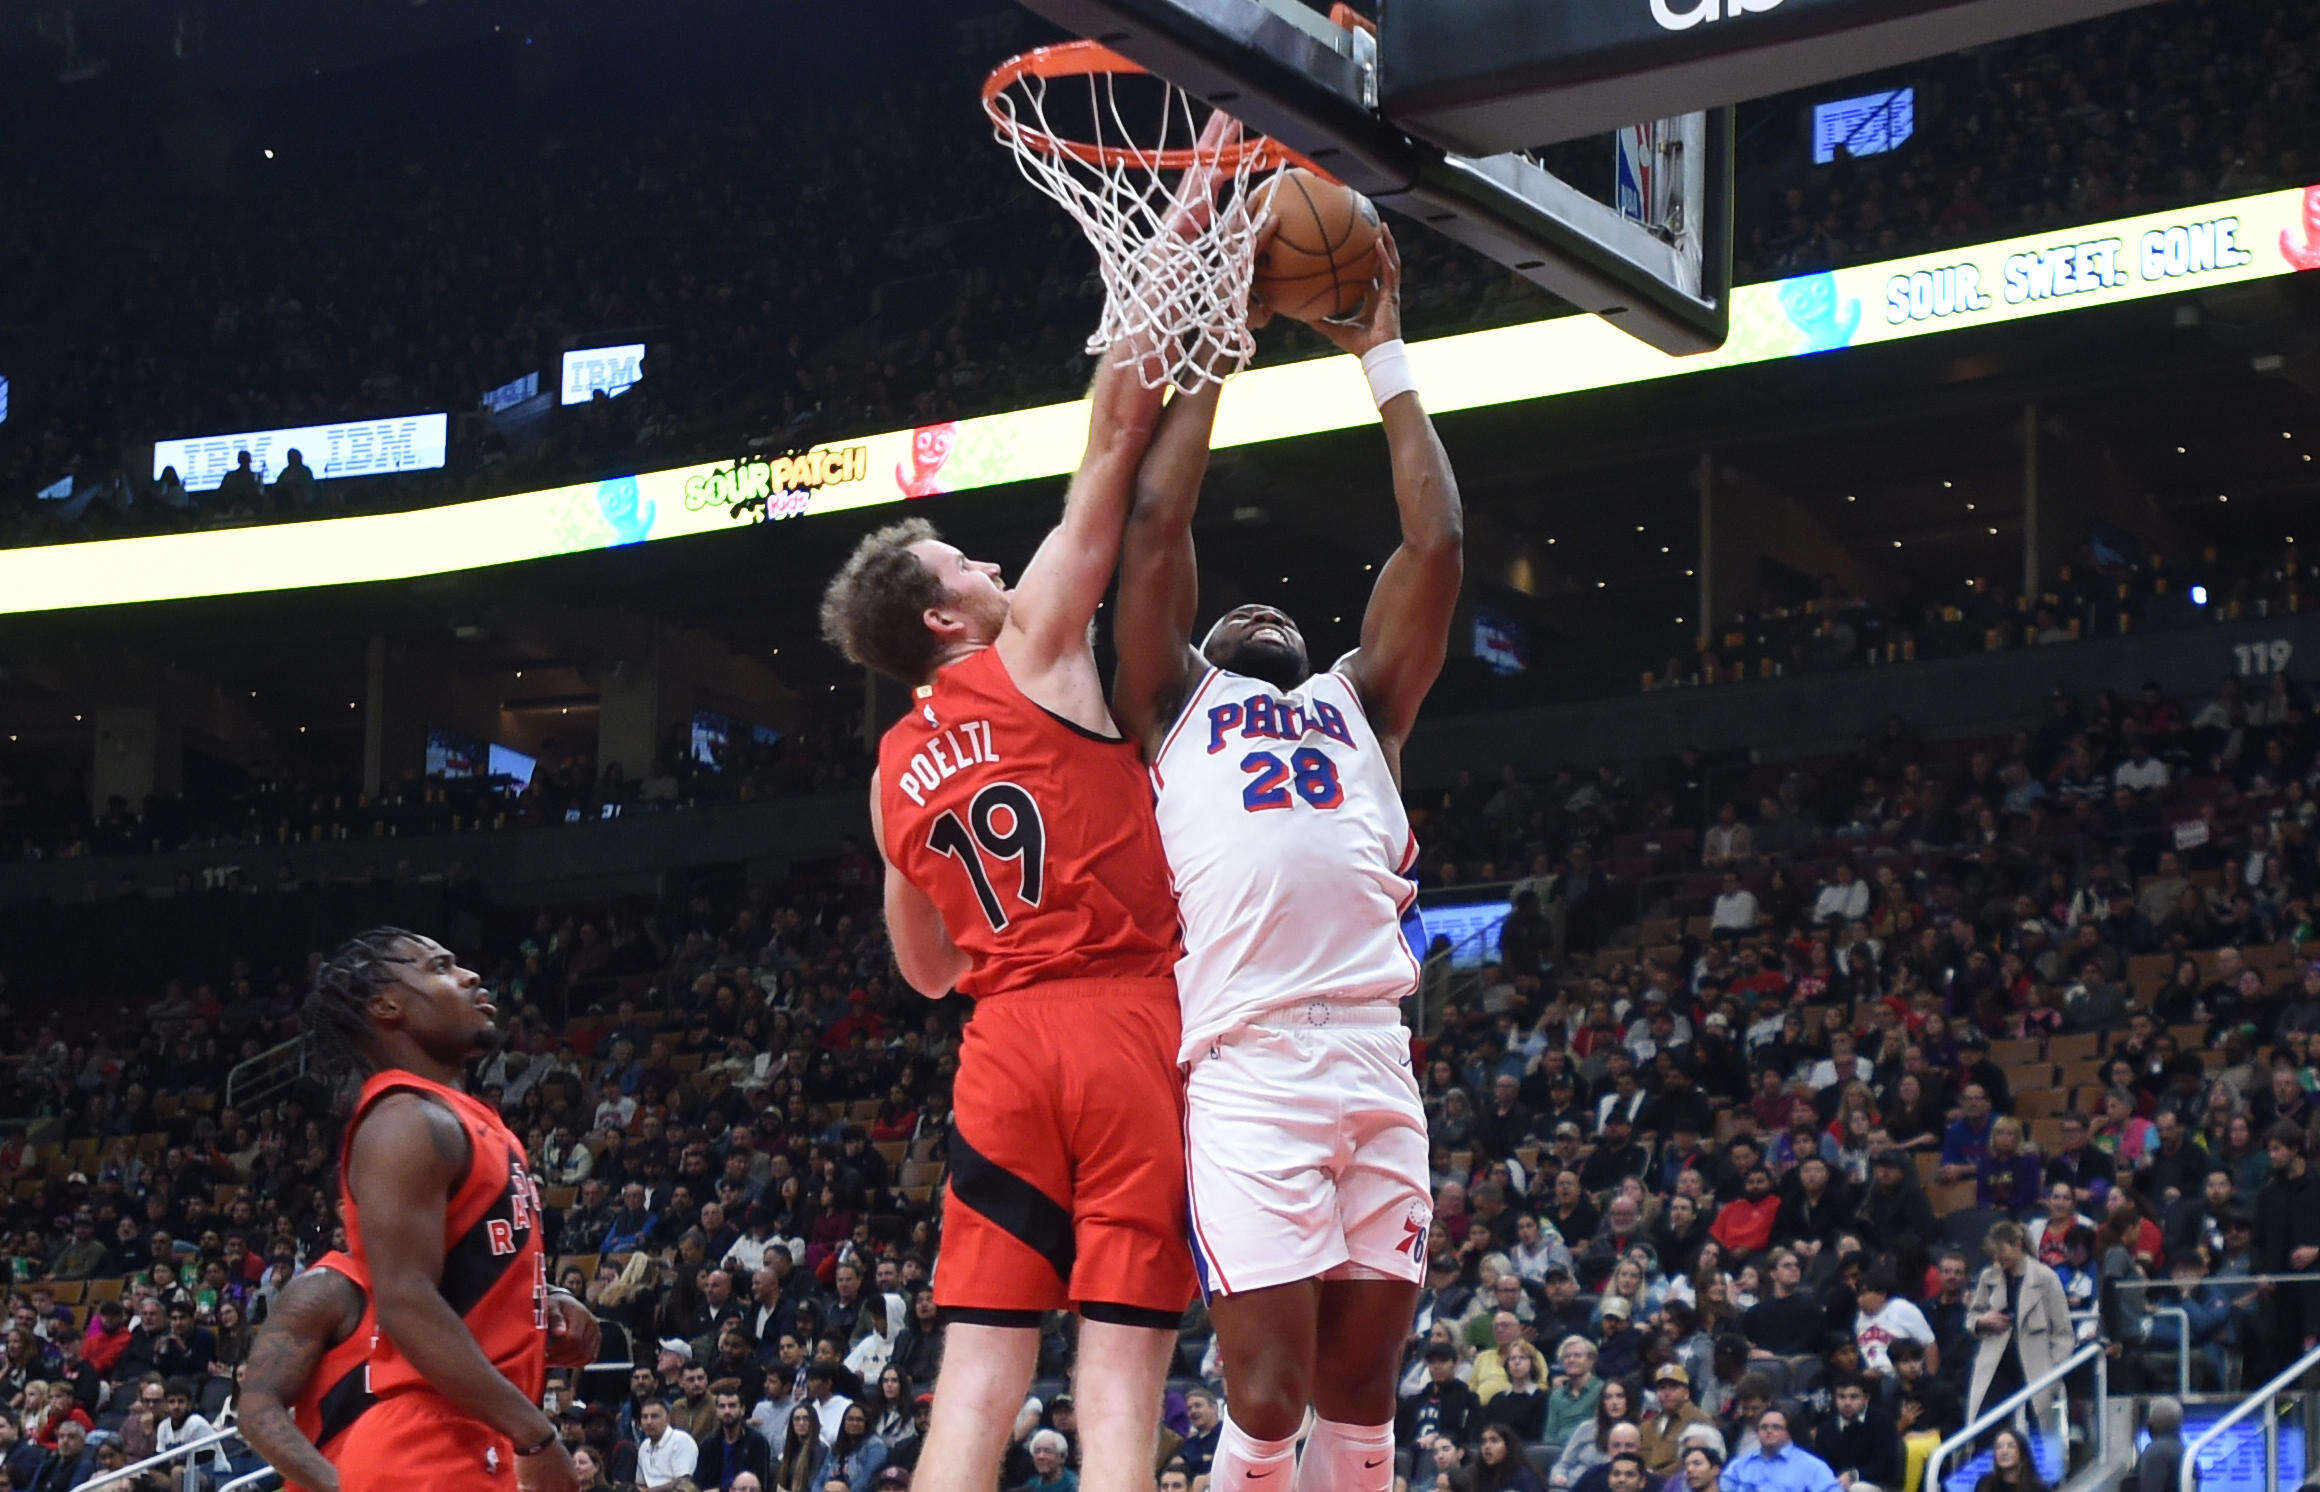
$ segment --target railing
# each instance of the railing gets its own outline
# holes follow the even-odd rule
[[[101,1473],[78,1485],[74,1492],[94,1492],[98,1489],[123,1483],[182,1458],[188,1458],[187,1492],[196,1485],[192,1476],[193,1464],[191,1458],[240,1437],[239,1429],[230,1427],[177,1445],[169,1449],[111,1472]]]
[[[2189,1313],[2182,1306],[2158,1306],[2148,1309],[2151,1316],[2172,1315],[2178,1318],[2179,1329],[2176,1346],[2178,1395],[2185,1396],[2191,1392],[2190,1372],[2191,1350]],[[2277,1274],[2206,1277],[2199,1281],[2199,1286],[2235,1286],[2310,1283],[2320,1283],[2320,1270]],[[2178,1286],[2170,1279],[2117,1281],[2116,1288],[2122,1292],[2132,1290],[2143,1294],[2155,1289],[2179,1290]]]
[[[1926,1462],[1922,1484],[1923,1492],[1941,1492],[1940,1474],[1944,1464],[1954,1452],[2003,1422],[2037,1394],[2058,1386],[2069,1374],[2092,1361],[2097,1373],[2097,1403],[2107,1397],[2107,1360],[2105,1344],[2098,1338],[2085,1343],[2063,1361],[2020,1388],[1997,1405],[1986,1408],[1982,1414],[1936,1447]],[[2068,1395],[2056,1393],[2056,1436],[2067,1470],[2068,1448]],[[2100,1438],[2108,1433],[2098,1412],[2093,1433]],[[2104,1449],[2098,1444],[2098,1459]]]
[[[300,1036],[276,1045],[237,1064],[226,1076],[224,1107],[244,1111],[291,1087],[306,1076],[309,1069],[310,1048],[305,1037]]]
[[[256,1487],[270,1479],[279,1483],[284,1479],[270,1466],[263,1466],[258,1469],[229,1481],[219,1488],[217,1492],[252,1492]]]
[[[2264,1410],[2265,1486],[2278,1487],[2278,1398],[2291,1384],[2320,1364],[2320,1348],[2314,1348],[2228,1412],[2186,1447],[2179,1473],[2178,1492],[2193,1492],[2199,1455],[2208,1446],[2260,1406]]]

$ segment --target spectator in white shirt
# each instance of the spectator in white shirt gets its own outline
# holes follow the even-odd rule
[[[1744,936],[1755,931],[1761,916],[1757,897],[1743,885],[1738,872],[1726,871],[1723,880],[1723,887],[1714,904],[1711,921],[1711,933],[1735,936]]]
[[[2113,770],[2113,786],[2140,792],[2164,789],[2170,781],[2170,772],[2166,763],[2152,755],[2147,741],[2139,739],[2132,744],[2129,756]]]
[[[1830,1034],[1830,1056],[1813,1064],[1808,1073],[1808,1083],[1816,1094],[1845,1083],[1870,1080],[1873,1072],[1872,1063],[1857,1054],[1856,1039],[1850,1031],[1839,1030]]]
[[[155,1452],[164,1454],[179,1445],[209,1437],[215,1433],[215,1427],[203,1416],[194,1412],[193,1386],[183,1379],[172,1379],[166,1386],[163,1417],[155,1427]],[[230,1466],[222,1452],[213,1448],[207,1456],[213,1471],[222,1474],[229,1473]],[[191,1458],[197,1461],[204,1459],[199,1452]]]
[[[836,1370],[827,1363],[817,1363],[807,1371],[808,1403],[813,1408],[820,1424],[823,1442],[826,1446],[835,1442],[845,1413],[854,1401],[836,1391]]]
[[[1890,1269],[1871,1269],[1864,1277],[1857,1293],[1857,1313],[1854,1330],[1864,1373],[1877,1377],[1891,1371],[1889,1348],[1894,1341],[1906,1338],[1931,1349],[1936,1341],[1929,1323],[1917,1306],[1896,1294],[1896,1281]]]
[[[1859,879],[1849,863],[1840,862],[1835,868],[1834,878],[1821,888],[1812,911],[1812,920],[1817,923],[1834,921],[1848,923],[1866,917],[1870,902],[1868,885]]]
[[[1702,862],[1704,868],[1715,868],[1751,858],[1754,853],[1754,836],[1751,828],[1739,822],[1735,803],[1726,802],[1719,810],[1717,822],[1704,831]]]
[[[646,1401],[639,1409],[640,1438],[636,1451],[636,1483],[642,1492],[663,1492],[693,1475],[698,1461],[698,1445],[690,1434],[671,1425],[666,1400],[655,1398]]]

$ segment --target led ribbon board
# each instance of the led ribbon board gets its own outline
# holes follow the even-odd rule
[[[406,579],[729,530],[738,522],[777,521],[1060,476],[1076,468],[1086,433],[1087,409],[1078,401],[861,437],[781,458],[705,464],[408,512],[0,551],[0,614]],[[2141,300],[2155,296],[2320,269],[2320,185],[1750,286],[1736,291],[1731,339],[1721,350],[1682,360],[1659,352],[1592,317],[1575,316],[1436,339],[1410,349],[1430,410],[1445,413],[1635,384]],[[1234,381],[1220,411],[1214,444],[1223,449],[1370,424],[1377,415],[1356,361],[1334,358],[1250,371]]]

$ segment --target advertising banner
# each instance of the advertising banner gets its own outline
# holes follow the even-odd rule
[[[175,467],[188,493],[213,490],[236,465],[239,452],[249,451],[261,479],[271,480],[284,465],[287,451],[295,448],[318,479],[329,480],[444,467],[449,427],[446,413],[433,414],[161,441],[155,443],[151,476],[157,479],[165,468]]]
[[[0,614],[408,578],[729,530],[737,524],[780,521],[1061,476],[1076,467],[1086,435],[1087,407],[1077,401],[864,436],[777,457],[722,461],[403,513],[0,551]],[[1827,353],[2320,269],[2320,188],[2315,186],[1749,286],[1736,290],[1731,340],[1720,350],[1680,360],[1655,350],[1593,317],[1577,316],[1434,339],[1411,347],[1412,364],[1430,411],[1449,413]],[[1251,370],[1228,385],[1214,440],[1223,449],[1366,425],[1378,417],[1356,360],[1338,357]],[[385,447],[331,439],[341,426],[158,445],[155,470],[200,445],[204,471],[222,474],[239,442],[268,441],[260,456],[299,444],[320,476],[340,475],[323,462]],[[431,453],[440,466],[444,416],[434,414]],[[413,434],[392,448],[400,454],[426,445]]]

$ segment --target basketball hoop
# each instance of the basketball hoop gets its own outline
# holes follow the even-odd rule
[[[1097,252],[1106,293],[1102,318],[1086,347],[1098,357],[1120,346],[1136,348],[1139,376],[1148,388],[1170,383],[1185,391],[1225,379],[1245,365],[1255,349],[1247,313],[1257,227],[1249,187],[1253,176],[1305,161],[1267,137],[1212,139],[1186,92],[1099,43],[1080,41],[1041,48],[1010,59],[991,72],[982,98],[997,139],[1009,148],[1026,179],[1069,211]],[[1127,123],[1130,115],[1150,122],[1141,132]]]

